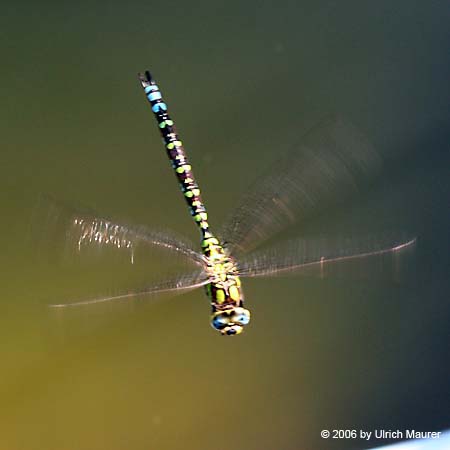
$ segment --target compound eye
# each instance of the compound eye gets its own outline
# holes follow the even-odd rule
[[[230,322],[230,318],[229,317],[225,315],[220,314],[215,316],[214,316],[211,321],[212,326],[217,330],[221,330],[228,326]]]
[[[233,318],[233,322],[242,325],[247,325],[250,321],[250,313],[247,309],[239,307],[234,310]]]

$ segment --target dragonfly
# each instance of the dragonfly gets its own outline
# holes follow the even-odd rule
[[[269,172],[261,176],[246,192],[238,205],[217,234],[211,229],[205,204],[182,142],[157,84],[150,71],[137,75],[162,136],[164,146],[193,220],[201,234],[201,249],[182,237],[166,229],[162,231],[142,226],[129,225],[90,212],[70,210],[67,232],[79,252],[87,245],[129,251],[131,264],[135,262],[137,247],[154,248],[189,261],[193,269],[141,289],[136,289],[116,295],[50,305],[55,308],[75,307],[126,300],[142,296],[156,296],[163,293],[176,294],[203,287],[209,300],[211,308],[210,323],[221,335],[230,336],[239,335],[250,322],[251,312],[245,307],[242,279],[301,273],[310,269],[318,269],[322,274],[325,268],[339,265],[347,261],[360,261],[385,255],[396,254],[412,245],[417,238],[403,233],[380,233],[368,236],[295,238],[261,249],[262,245],[291,226],[357,194],[380,168],[380,158],[368,141],[351,123],[339,117],[329,118],[307,131],[293,150],[279,160]],[[281,121],[283,116],[281,110],[277,115]]]

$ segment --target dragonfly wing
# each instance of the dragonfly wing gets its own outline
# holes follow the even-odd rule
[[[291,273],[322,276],[339,274],[339,269],[348,269],[348,264],[357,263],[350,270],[365,274],[372,275],[377,261],[381,270],[386,262],[386,258],[411,248],[416,241],[416,237],[405,234],[384,233],[365,237],[300,239],[288,241],[281,245],[262,251],[253,252],[238,264],[241,277],[283,276]],[[366,270],[365,263],[371,264],[371,270]],[[392,266],[392,259],[388,265]],[[389,271],[392,267],[388,267]]]
[[[109,302],[116,302],[128,300],[135,298],[143,297],[153,299],[162,294],[178,295],[205,285],[209,283],[209,279],[204,271],[199,271],[167,280],[142,289],[131,290],[113,295],[109,295],[85,300],[71,301],[48,305],[53,308],[60,308],[91,305]]]
[[[103,249],[113,249],[126,254],[130,262],[135,263],[136,249],[141,248],[147,252],[156,251],[169,252],[174,257],[180,257],[188,260],[197,265],[203,265],[202,255],[193,249],[193,245],[185,239],[167,230],[158,230],[140,226],[131,225],[99,215],[94,211],[84,208],[76,208],[54,200],[48,197],[41,197],[34,216],[32,238],[41,251],[45,249],[49,254],[57,253],[69,256],[90,248],[99,252]]]
[[[272,236],[298,221],[304,221],[314,215],[360,191],[373,179],[380,166],[380,157],[364,136],[350,123],[340,118],[330,118],[320,123],[305,134],[297,146],[289,153],[274,164],[276,168],[263,175],[249,191],[226,222],[220,236],[234,255],[250,251]]]

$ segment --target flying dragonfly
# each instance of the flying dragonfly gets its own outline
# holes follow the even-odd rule
[[[134,264],[136,248],[140,247],[155,248],[190,261],[192,270],[146,287],[117,295],[51,305],[55,308],[73,307],[125,300],[141,296],[153,296],[164,293],[179,293],[201,287],[205,289],[211,305],[211,325],[223,335],[239,335],[250,321],[250,312],[245,306],[241,279],[248,277],[262,277],[298,273],[313,268],[323,272],[324,268],[339,265],[343,262],[364,260],[384,255],[397,253],[413,244],[416,238],[403,234],[383,233],[364,237],[292,239],[264,250],[260,249],[261,245],[291,226],[357,193],[378,171],[380,164],[379,156],[363,136],[348,122],[340,118],[327,119],[304,134],[298,146],[278,162],[270,172],[262,176],[246,193],[237,207],[216,235],[212,230],[200,190],[184,148],[160,90],[150,72],[146,71],[139,79],[157,122],[166,151],[193,219],[201,234],[201,250],[196,249],[189,241],[167,230],[157,231],[146,227],[125,224],[88,212],[73,210],[69,213],[67,233],[79,251],[86,246],[108,247],[127,250]]]

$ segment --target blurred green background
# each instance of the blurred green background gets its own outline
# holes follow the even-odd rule
[[[0,304],[0,450],[181,449],[285,450],[362,449],[383,443],[320,439],[320,429],[400,429],[439,430],[450,426],[448,198],[450,73],[450,12],[447,1],[384,1],[138,2],[5,2],[0,18],[1,52],[1,246],[2,294]],[[100,263],[76,270],[53,261],[37,262],[29,237],[33,227],[32,214],[39,193],[47,193],[69,202],[85,204],[132,222],[171,228],[193,239],[198,238],[175,181],[147,103],[136,78],[137,71],[152,69],[172,112],[203,191],[213,224],[218,226],[260,170],[297,139],[299,130],[328,113],[343,112],[365,133],[386,158],[376,209],[366,208],[378,224],[415,230],[420,237],[414,254],[416,270],[401,283],[290,278],[248,281],[245,285],[247,304],[253,311],[253,323],[242,337],[227,340],[215,334],[208,324],[209,306],[201,290],[159,303],[92,313],[67,311],[56,316],[45,306],[58,296],[67,295],[99,280],[106,283],[123,272],[108,272]]]

